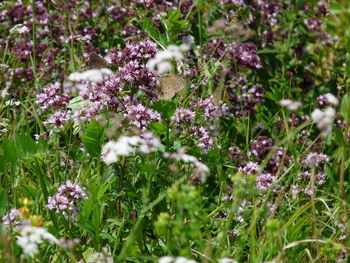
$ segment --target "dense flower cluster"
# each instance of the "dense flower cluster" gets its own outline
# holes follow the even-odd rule
[[[177,108],[173,116],[172,115],[172,120],[178,124],[188,124],[193,123],[195,117],[195,113],[191,110],[187,108]]]
[[[329,157],[326,155],[322,153],[317,153],[313,152],[309,154],[308,154],[304,160],[303,162],[305,165],[306,166],[311,168],[314,167],[318,167],[324,163],[328,163],[329,161]]]
[[[261,157],[262,158],[272,149],[273,145],[274,144],[272,139],[265,136],[258,136],[253,142],[252,140],[251,149],[251,154],[257,157]]]
[[[198,137],[198,144],[197,146],[206,152],[207,151],[212,147],[214,141],[209,132],[209,130],[202,126],[198,127],[194,127],[192,130],[192,133],[193,135]]]
[[[20,219],[21,219],[21,214],[18,209],[14,208],[11,209],[11,210],[2,217],[2,222],[8,229],[12,223],[14,227],[22,226],[21,225],[22,223]]]
[[[31,256],[32,256],[39,253],[39,245],[42,241],[46,240],[53,244],[60,244],[59,240],[50,233],[43,227],[37,227],[29,225],[28,225],[21,227],[20,233],[21,235],[17,237],[17,243],[22,249],[24,254]]]
[[[76,220],[77,215],[79,214],[79,210],[77,206],[78,201],[88,199],[83,188],[76,184],[73,184],[69,179],[66,183],[59,186],[58,190],[56,194],[48,197],[48,203],[47,205],[48,209],[53,210],[64,215],[65,218],[72,220]]]
[[[258,163],[254,162],[249,162],[249,163],[244,166],[245,167],[241,167],[240,166],[239,171],[244,173],[246,175],[254,175],[258,174],[261,170],[261,169]]]
[[[43,92],[37,95],[36,103],[41,106],[41,109],[46,110],[52,107],[63,107],[67,105],[69,101],[69,97],[67,93],[62,93],[62,89],[60,83],[56,82],[52,84],[47,88],[44,88]]]
[[[154,87],[156,82],[155,74],[149,71],[146,66],[146,62],[156,54],[157,50],[157,44],[151,40],[147,40],[134,44],[127,44],[125,48],[121,50],[111,50],[111,51],[107,58],[110,63],[118,65],[119,69],[119,75],[122,80],[135,86],[149,86]]]
[[[56,127],[62,128],[66,122],[70,120],[71,116],[71,111],[67,110],[58,110],[52,115],[51,115],[49,119],[44,122],[46,124],[50,124],[55,126]]]
[[[274,183],[276,182],[277,178],[269,173],[264,173],[259,175],[258,175],[256,179],[256,184],[258,189],[260,190],[264,190],[268,188]]]
[[[261,84],[256,84],[253,85],[249,84],[247,79],[241,76],[239,76],[233,83],[233,87],[228,88],[229,95],[229,99],[233,105],[229,105],[231,109],[230,109],[234,114],[239,115],[246,116],[250,113],[255,112],[255,106],[259,104],[263,100],[264,96],[264,90]]]
[[[143,131],[147,128],[150,123],[155,122],[161,122],[161,117],[159,113],[140,104],[126,104],[126,110],[125,117],[129,119],[131,123],[131,124],[135,126]]]
[[[258,55],[256,54],[257,48],[254,44],[248,42],[246,43],[238,44],[234,45],[234,55],[238,62],[239,63],[250,68],[257,69],[261,68],[262,67],[260,59]]]
[[[210,121],[216,119],[217,117],[221,117],[227,115],[229,111],[228,105],[224,103],[220,103],[221,105],[221,107],[215,105],[213,96],[211,96],[205,99],[201,99],[198,103],[198,107],[204,111],[204,116],[207,121]]]

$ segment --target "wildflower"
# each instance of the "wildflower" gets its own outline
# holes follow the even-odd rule
[[[12,28],[9,31],[10,34],[14,34],[16,32],[20,34],[24,34],[29,32],[31,30],[28,27],[22,24],[18,24],[16,25]]]
[[[161,143],[159,139],[160,138],[155,137],[153,133],[151,132],[145,132],[140,135],[140,140],[141,138],[140,144],[137,150],[142,153],[143,153],[147,154],[155,151],[157,147],[159,147]]]
[[[164,157],[174,159],[178,161],[183,161],[188,163],[192,163],[197,170],[197,174],[201,182],[203,183],[206,181],[207,177],[207,176],[210,172],[209,168],[203,163],[201,162],[194,156],[186,154],[184,150],[182,149],[181,149],[177,151],[179,152],[171,153],[164,153]]]
[[[288,109],[292,111],[297,110],[301,105],[302,107],[302,103],[298,101],[293,101],[288,99],[284,99],[280,101],[280,105],[283,106],[287,107]]]
[[[315,109],[311,114],[311,117],[314,123],[316,123],[317,127],[321,130],[321,134],[325,136],[325,135],[329,134],[332,130],[333,123],[336,115],[336,113],[334,109],[330,107],[328,107],[323,111],[319,109]]]
[[[176,61],[180,61],[185,58],[184,57],[182,53],[189,50],[189,48],[186,44],[182,44],[181,46],[172,45],[168,46],[165,50],[159,51],[157,51],[154,58],[150,59],[147,63],[147,67],[149,71],[154,71],[156,70],[159,75],[161,75],[167,73],[171,71],[171,60],[173,59]]]
[[[87,263],[113,263],[114,261],[112,256],[108,248],[104,247],[103,247],[101,252],[94,252],[94,253],[90,255],[89,260],[88,258]]]
[[[257,50],[256,46],[254,44],[250,43],[244,43],[240,44],[235,44],[234,47],[234,55],[238,62],[239,63],[243,65],[247,66],[253,69],[257,69],[262,68],[262,67],[259,56],[256,54]]]
[[[14,227],[17,227],[22,225],[21,218],[21,214],[19,210],[15,208],[12,208],[9,212],[2,217],[2,222],[8,229],[12,223]]]
[[[197,146],[203,150],[205,152],[207,152],[209,148],[211,148],[213,144],[213,139],[210,135],[208,129],[202,126],[198,127],[194,127],[192,130],[192,134],[199,137],[198,142],[199,142]]]
[[[273,141],[272,139],[265,136],[258,136],[252,143],[251,148],[251,152],[254,156],[259,157],[264,157],[266,153],[272,149],[273,145]]]
[[[170,256],[162,256],[164,257],[159,258],[159,263],[197,263],[197,261],[190,259],[188,259],[184,257],[180,257],[174,258]]]
[[[58,192],[54,195],[48,197],[48,203],[47,207],[51,210],[56,210],[57,213],[63,213],[64,217],[71,220],[75,220],[79,212],[79,210],[77,206],[77,202],[81,200],[86,200],[87,198],[83,188],[76,184],[72,184],[70,180],[65,183],[67,184],[63,184],[58,188]]]
[[[58,93],[62,92],[62,89],[59,82],[55,82],[47,88],[44,88],[43,92],[37,95],[36,98],[36,103],[40,106],[42,110],[46,110],[50,108],[55,106],[56,107],[60,106],[63,107],[67,106],[69,101],[69,97],[68,94],[64,93],[60,94]]]
[[[107,60],[112,64],[118,65],[119,69],[119,75],[122,80],[134,86],[138,86],[155,87],[156,83],[156,74],[148,70],[146,64],[147,61],[156,54],[157,48],[157,44],[151,40],[147,40],[132,44],[127,44],[124,49],[116,51],[117,50],[111,50],[110,54],[107,56]]]
[[[313,167],[317,168],[318,167],[322,164],[326,162],[329,162],[329,160],[328,156],[322,153],[317,153],[313,152],[309,154],[308,155],[303,162],[305,165],[306,166],[311,168]]]
[[[298,185],[292,185],[291,188],[291,193],[293,198],[297,198],[296,197],[301,191],[303,191],[303,188]]]
[[[81,72],[75,72],[71,73],[68,77],[68,80],[74,82],[79,82],[84,80],[90,82],[95,82],[100,81],[102,80],[104,75],[112,75],[113,73],[112,71],[106,68],[101,68],[103,69],[93,69]]]
[[[101,157],[104,162],[109,165],[109,164],[114,163],[118,161],[118,156],[127,156],[136,151],[135,145],[136,146],[141,142],[141,138],[138,136],[123,136],[118,139],[118,141],[110,141],[106,144],[103,146],[102,150]]]
[[[318,97],[317,98],[317,103],[321,106],[333,105],[336,106],[339,104],[339,100],[332,94],[330,93],[326,93],[328,94],[321,95]]]
[[[264,190],[268,188],[274,183],[277,181],[276,177],[271,175],[270,173],[265,173],[258,176],[257,175],[256,182],[257,188],[260,190]]]
[[[126,106],[126,110],[125,117],[129,119],[133,125],[140,129],[144,131],[148,125],[152,122],[161,122],[161,118],[160,114],[156,111],[147,108],[140,104],[136,104],[136,105],[128,103],[124,106]]]
[[[62,128],[66,122],[70,120],[71,116],[71,111],[67,110],[58,110],[53,115],[52,114],[48,120],[44,121],[45,124],[51,124],[59,128]]]
[[[17,243],[22,249],[24,254],[31,256],[33,256],[39,252],[39,250],[38,246],[43,240],[47,240],[48,241],[52,244],[60,244],[56,237],[49,233],[45,228],[41,227],[37,227],[29,225],[25,226],[23,226],[20,230],[20,235],[17,239]]]
[[[249,162],[247,165],[242,168],[240,166],[239,171],[239,172],[243,172],[245,175],[249,175],[256,174],[261,170],[259,165],[257,164],[259,163],[253,162]]]
[[[189,109],[185,108],[177,108],[173,116],[172,115],[172,120],[176,122],[177,124],[186,123],[191,123],[193,122],[195,117],[195,113]]]
[[[198,107],[202,109],[204,112],[205,119],[208,121],[213,120],[218,117],[223,116],[224,116],[226,112],[225,107],[227,107],[226,103],[221,106],[221,109],[214,104],[214,100],[213,96],[209,96],[211,97],[205,99],[201,99],[198,103]]]

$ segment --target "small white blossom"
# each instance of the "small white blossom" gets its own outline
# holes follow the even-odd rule
[[[237,261],[230,258],[220,258],[222,259],[218,259],[218,263],[239,263]]]
[[[158,51],[154,57],[147,62],[147,67],[149,71],[156,71],[160,75],[167,73],[171,71],[171,60],[173,59],[178,62],[184,59],[184,57],[183,52],[188,51],[189,47],[185,44],[184,44],[180,46],[173,45],[169,45],[165,50]]]
[[[103,247],[101,252],[96,252],[90,255],[89,260],[88,258],[87,263],[113,263],[114,261],[109,250],[105,247]]]
[[[331,107],[328,107],[323,111],[319,109],[316,109],[311,113],[311,117],[314,123],[316,123],[317,128],[321,130],[322,135],[326,135],[331,132],[334,120],[336,115],[336,111]]]
[[[160,258],[159,257],[158,263],[197,263],[197,261],[183,257],[181,256],[176,258],[169,256],[164,256]]]
[[[326,98],[329,104],[335,105],[335,106],[339,104],[339,100],[332,94],[330,93],[328,93],[324,95]]]
[[[16,25],[12,28],[9,31],[10,34],[12,34],[16,32],[20,34],[28,33],[30,31],[28,27],[22,24],[18,24]]]
[[[292,111],[297,110],[301,105],[302,107],[302,103],[298,101],[294,101],[287,99],[283,99],[280,101],[280,105],[283,106],[287,107],[288,109]]]
[[[17,243],[22,249],[24,254],[31,256],[32,256],[38,253],[39,251],[38,245],[44,240],[48,241],[52,244],[60,244],[59,240],[47,231],[45,228],[41,227],[36,227],[31,225],[27,225],[27,226],[22,227],[20,231],[21,236],[17,237]]]
[[[75,72],[71,73],[68,77],[68,80],[74,82],[79,82],[84,80],[90,82],[95,82],[100,81],[102,80],[104,75],[112,75],[113,73],[112,71],[106,68],[101,68],[103,69],[94,69],[81,72]]]
[[[210,171],[208,167],[203,163],[199,161],[196,157],[191,155],[185,154],[184,150],[180,149],[178,152],[174,153],[164,153],[164,157],[174,159],[178,161],[183,161],[188,163],[192,163],[196,169],[197,174],[201,182],[203,183],[206,181],[207,177],[210,173]]]
[[[124,136],[120,138],[119,137],[118,141],[110,141],[106,144],[103,146],[102,153],[102,160],[107,164],[109,164],[114,163],[118,161],[118,156],[127,156],[136,151],[135,147],[133,147],[137,145],[141,142],[141,138],[138,136]]]

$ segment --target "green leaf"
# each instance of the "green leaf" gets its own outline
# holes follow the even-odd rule
[[[347,147],[347,144],[345,140],[343,132],[337,127],[334,127],[334,136],[335,140],[339,145],[343,147]]]
[[[154,122],[149,125],[149,127],[156,136],[160,136],[166,133],[166,125],[162,124],[164,123]]]
[[[162,101],[157,101],[151,108],[155,110],[160,113],[162,118],[165,119],[170,119],[173,115],[176,109],[176,105],[174,101],[168,101],[164,100]]]
[[[5,214],[6,210],[7,203],[8,203],[6,190],[2,188],[1,190],[0,188],[0,201],[1,199],[0,206],[0,217],[1,217]]]
[[[350,94],[349,92],[345,94],[342,99],[341,106],[340,114],[344,117],[345,120],[349,121],[350,119]]]
[[[101,155],[101,151],[102,147],[101,146],[104,141],[105,136],[104,131],[104,130],[99,124],[96,120],[94,120],[86,126],[84,131],[82,135],[81,134],[81,139],[86,149],[91,156],[97,158]]]

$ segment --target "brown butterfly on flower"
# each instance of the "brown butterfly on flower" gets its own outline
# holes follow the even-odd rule
[[[89,69],[94,69],[109,68],[107,61],[102,58],[94,52],[90,53],[88,58],[86,64]]]
[[[171,74],[163,74],[165,75],[161,75],[158,79],[158,98],[161,100],[169,100],[173,98],[174,96],[185,88],[187,84],[187,81],[182,77],[177,75]]]

